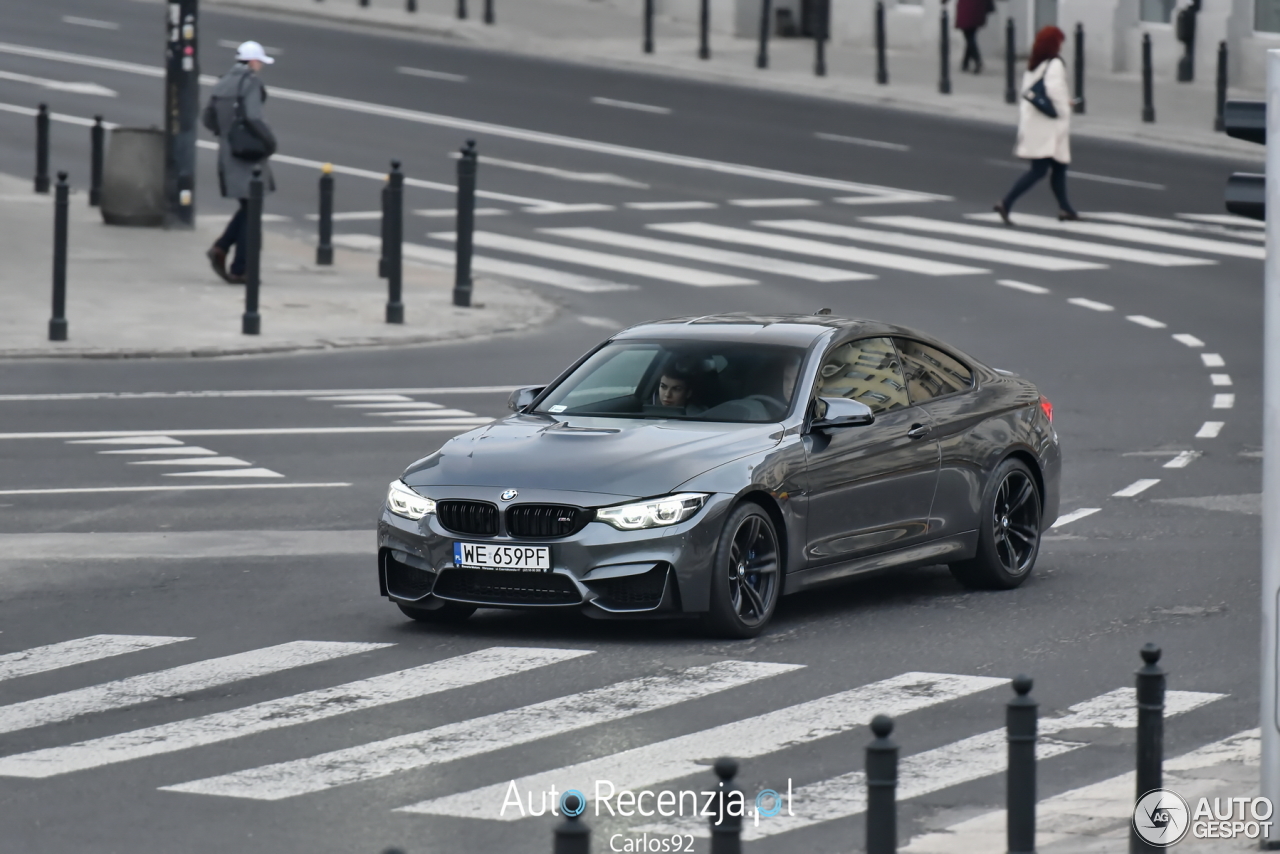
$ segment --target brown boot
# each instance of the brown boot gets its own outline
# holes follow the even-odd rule
[[[230,282],[231,280],[226,269],[226,260],[227,254],[225,250],[215,243],[206,253],[208,258],[215,273],[225,282]]]

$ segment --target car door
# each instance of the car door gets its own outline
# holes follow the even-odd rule
[[[928,416],[939,448],[940,464],[937,488],[929,516],[929,537],[946,537],[976,528],[985,483],[983,473],[977,462],[974,431],[984,421],[980,403],[972,392],[974,382],[972,370],[957,358],[934,346],[913,339],[895,338],[905,377],[908,396],[914,408],[924,411]]]
[[[876,415],[875,424],[811,431],[805,436],[808,494],[808,531],[806,555],[811,566],[837,562],[916,543],[926,538],[928,516],[938,476],[939,454],[927,414],[911,406],[898,354],[890,338],[864,338],[836,346],[824,357],[816,383],[817,397],[844,397],[868,404]]]

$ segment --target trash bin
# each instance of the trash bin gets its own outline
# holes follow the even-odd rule
[[[164,184],[165,162],[164,133],[158,128],[116,128],[111,131],[104,165],[100,207],[105,223],[115,225],[160,227],[164,225],[165,201]]]

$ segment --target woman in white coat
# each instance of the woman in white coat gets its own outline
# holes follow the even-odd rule
[[[996,203],[994,209],[1007,225],[1013,225],[1009,213],[1017,199],[1051,171],[1050,184],[1059,206],[1059,220],[1078,220],[1079,216],[1068,201],[1066,190],[1066,174],[1070,158],[1069,136],[1072,101],[1068,88],[1065,64],[1059,55],[1065,35],[1057,26],[1046,26],[1037,33],[1026,71],[1022,80],[1016,156],[1030,161],[1030,170],[1015,183],[1003,200]],[[1027,96],[1040,80],[1057,117],[1052,118],[1036,106]]]

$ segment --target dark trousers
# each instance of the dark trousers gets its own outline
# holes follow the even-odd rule
[[[965,40],[965,49],[962,62],[962,70],[968,70],[972,61],[975,72],[980,71],[982,67],[982,58],[976,40],[976,36],[977,28],[967,28],[962,30]]]
[[[1051,158],[1030,160],[1030,169],[1013,186],[1002,202],[1006,210],[1011,210],[1016,200],[1045,176],[1051,168],[1050,185],[1061,210],[1067,213],[1075,213],[1067,198],[1066,183],[1067,164],[1058,162]]]
[[[232,275],[244,275],[245,271],[246,259],[244,248],[246,227],[248,200],[240,199],[239,207],[229,222],[223,234],[214,244],[229,254],[234,246],[235,252],[234,257],[228,271]]]

